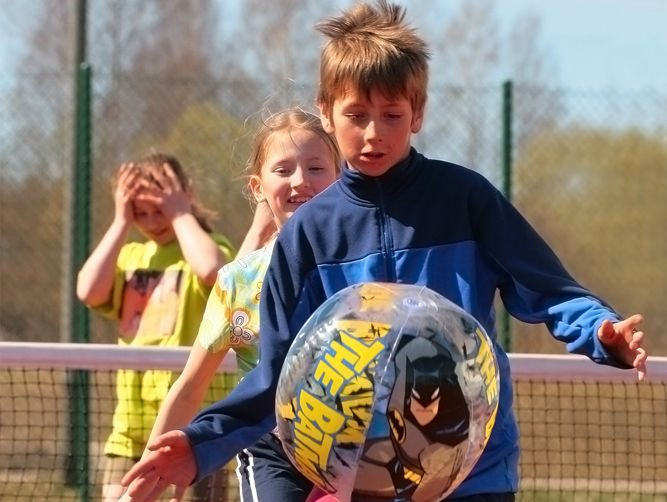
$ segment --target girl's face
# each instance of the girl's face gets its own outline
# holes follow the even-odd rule
[[[156,204],[146,201],[138,200],[135,198],[132,202],[132,208],[135,225],[144,236],[160,245],[166,245],[176,238],[173,228],[170,221]]]
[[[331,184],[336,178],[337,174],[334,156],[325,142],[317,133],[308,130],[296,129],[279,131],[273,134],[267,141],[266,157],[259,176],[252,175],[249,182],[251,191],[258,202],[266,200],[273,213],[276,225],[280,228],[294,212],[299,207]]]

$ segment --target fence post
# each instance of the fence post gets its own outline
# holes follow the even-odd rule
[[[512,201],[512,153],[513,139],[512,135],[513,115],[513,85],[511,80],[506,80],[502,86],[502,185],[503,193],[510,202]],[[512,348],[512,342],[510,317],[506,309],[503,309],[500,318],[499,334],[501,344],[506,352],[510,352]]]
[[[75,146],[73,192],[71,197],[73,230],[71,236],[72,282],[75,282],[76,273],[84,263],[89,252],[90,232],[90,159],[91,122],[90,118],[91,68],[87,63],[81,63],[77,73],[77,87],[75,129]],[[80,501],[90,501],[89,486],[89,456],[88,452],[89,440],[89,372],[84,370],[74,370],[69,373],[70,405],[70,463],[67,474],[67,481],[69,485],[78,487],[80,491]],[[70,338],[72,342],[85,343],[90,341],[88,309],[71,294],[71,327]]]
[[[77,28],[76,55],[77,65],[75,79],[74,153],[70,200],[70,283],[73,287],[69,291],[75,291],[76,275],[88,256],[90,243],[91,141],[91,84],[92,70],[86,62],[86,0],[79,0],[77,6]],[[78,499],[82,502],[91,501],[90,487],[89,426],[89,372],[84,370],[74,370],[67,373],[70,406],[69,459],[66,471],[66,484],[78,488]],[[70,342],[86,343],[90,341],[88,309],[77,299],[75,294],[70,294]]]

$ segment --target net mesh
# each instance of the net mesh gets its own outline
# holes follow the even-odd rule
[[[631,373],[600,367],[582,358],[568,357],[510,355],[514,375],[515,409],[521,433],[520,491],[517,499],[523,501],[600,501],[604,500],[667,501],[667,358],[656,358],[650,363],[651,381],[638,384]],[[115,401],[116,370],[121,368],[174,369],[181,367],[187,356],[187,349],[142,348],[133,352],[114,346],[78,346],[71,344],[36,344],[0,343],[0,500],[100,500],[104,463],[104,444],[110,432]],[[189,494],[187,500],[238,501],[237,480],[230,464],[207,486]],[[88,405],[78,410],[87,424],[85,453],[77,452],[73,442],[77,417],[71,411],[77,395],[73,390],[87,384]],[[221,367],[220,388],[214,391],[224,396],[238,380],[235,369],[228,363]]]
[[[520,427],[521,461],[520,466],[521,500],[667,500],[667,381],[640,384],[633,382],[589,382],[564,374],[562,381],[542,381],[539,377],[515,383],[515,407]]]
[[[77,346],[73,344],[52,344],[16,343],[0,344],[0,473],[0,501],[57,500],[101,500],[105,472],[119,480],[132,464],[119,457],[109,461],[103,452],[111,429],[116,400],[117,384],[117,369],[132,369],[144,374],[150,370],[168,371],[183,368],[188,349],[143,348],[127,350],[114,346]],[[229,464],[217,475],[190,489],[183,501],[236,501],[238,491],[233,466]],[[236,369],[226,361],[219,375],[213,381],[206,397],[208,403],[225,396],[238,380]],[[151,421],[139,416],[130,416],[127,420],[143,423],[146,437],[152,426]],[[82,453],[76,446],[83,438],[87,445]],[[82,405],[80,399],[82,395],[87,397]],[[168,494],[161,500],[169,500]]]

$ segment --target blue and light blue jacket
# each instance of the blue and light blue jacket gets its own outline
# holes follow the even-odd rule
[[[275,391],[284,358],[301,326],[324,300],[348,285],[369,281],[394,282],[424,285],[445,296],[475,317],[495,341],[494,297],[498,290],[506,308],[514,317],[528,323],[545,323],[556,338],[566,343],[567,351],[589,356],[595,362],[619,366],[601,345],[595,333],[604,319],[621,319],[608,305],[578,284],[568,273],[550,248],[511,204],[485,178],[471,170],[446,162],[431,160],[412,150],[408,158],[379,177],[369,177],[345,168],[340,180],[298,210],[286,224],[277,239],[262,290],[260,318],[260,358],[258,366],[246,375],[229,397],[204,411],[185,429],[195,453],[199,478],[214,472],[242,449],[248,447],[275,426]],[[473,471],[451,496],[464,496],[477,493],[514,492],[518,490],[518,430],[512,410],[512,385],[507,354],[495,343],[501,385],[499,411],[490,440]]]

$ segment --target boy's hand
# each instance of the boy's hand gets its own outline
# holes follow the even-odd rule
[[[132,200],[136,195],[142,186],[139,184],[140,172],[133,163],[124,163],[120,165],[116,185],[114,196],[114,200],[115,212],[114,216],[116,220],[126,225],[132,224],[133,220]]]
[[[192,449],[185,433],[179,430],[173,430],[159,436],[147,448],[151,452],[146,454],[126,473],[121,482],[123,486],[129,486],[126,493],[135,502],[149,502],[157,500],[165,489],[171,484],[175,485],[179,496],[185,488],[190,485],[196,475],[196,465]]]
[[[171,497],[168,502],[182,502],[186,489],[185,487],[177,487],[171,484],[171,488],[174,493]],[[130,490],[132,490],[134,485],[138,483],[139,479],[130,484],[130,488],[119,498],[117,502],[136,502],[139,498],[134,498],[128,494]]]
[[[643,322],[643,318],[640,314],[636,314],[626,319],[615,323],[609,320],[605,320],[600,327],[597,334],[599,339],[608,351],[612,354],[620,361],[632,366],[637,370],[639,382],[644,380],[647,372],[646,368],[647,354],[642,345],[645,335],[638,327]]]
[[[163,166],[164,172],[156,168],[151,169],[150,173],[152,178],[151,182],[145,183],[142,189],[137,196],[138,199],[150,202],[158,206],[167,218],[172,220],[178,216],[192,212],[191,201],[191,197],[189,187],[183,188],[178,178],[171,167],[166,162]]]

